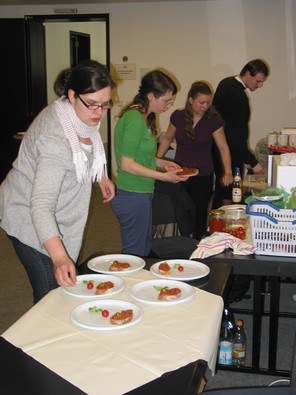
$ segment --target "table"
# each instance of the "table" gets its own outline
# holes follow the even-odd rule
[[[241,313],[245,312],[253,314],[252,366],[234,369],[253,373],[261,373],[275,375],[289,376],[291,371],[277,370],[276,363],[278,340],[278,331],[279,317],[283,316],[288,317],[296,317],[294,313],[279,312],[280,290],[281,278],[292,277],[296,277],[296,258],[259,255],[251,255],[245,256],[233,255],[229,249],[215,256],[208,257],[202,261],[206,264],[212,263],[216,264],[227,263],[233,264],[233,274],[252,276],[254,280],[253,308],[251,312],[240,310]],[[268,345],[269,351],[268,368],[264,369],[260,367],[260,347],[262,331],[262,317],[267,314],[270,318],[269,323]],[[269,286],[268,293],[270,296],[269,303],[266,297],[266,281]],[[268,305],[268,311],[264,310],[265,301]]]
[[[20,395],[24,394],[37,395],[53,395],[86,395],[86,393],[82,391],[40,363],[17,347],[12,344],[2,337],[0,337],[0,361],[1,367],[0,371],[1,389],[1,394],[7,394]]]
[[[1,389],[1,393],[6,394],[21,395],[25,394],[36,395],[66,395],[87,395],[86,393],[64,379],[6,340],[0,336],[0,364],[2,368],[0,371]],[[204,375],[207,368],[207,361],[200,360],[188,364],[175,371],[169,372],[161,377],[139,387],[125,394],[126,395],[149,395],[159,393],[164,389],[166,393],[182,395],[189,395],[196,394],[196,388],[203,389],[205,384]]]
[[[115,331],[94,331],[77,327],[70,321],[70,311],[85,300],[67,295],[60,286],[51,292],[34,306],[2,335],[5,340],[20,348],[27,354],[79,389],[90,395],[100,393],[116,395],[126,393],[160,378],[168,372],[183,369],[199,360],[207,361],[210,369],[215,370],[217,348],[223,304],[221,297],[197,288],[195,290],[195,298],[185,303],[162,307],[138,303],[144,311],[144,318],[137,326]],[[149,271],[143,269],[132,276],[125,276],[126,288],[122,293],[112,297],[131,302],[128,291],[137,282],[153,278]]]

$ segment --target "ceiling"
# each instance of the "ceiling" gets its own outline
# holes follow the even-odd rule
[[[182,0],[0,0],[0,4],[1,6],[30,5],[56,5],[79,4],[102,4],[111,3],[109,4],[116,3],[130,3],[153,2],[163,2],[178,1]],[[188,0],[191,1],[203,1],[201,0]]]

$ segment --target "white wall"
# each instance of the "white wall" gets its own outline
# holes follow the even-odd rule
[[[70,63],[70,31],[74,31],[82,33],[86,33],[91,36],[90,45],[91,58],[97,60],[106,65],[106,25],[105,21],[85,22],[51,22],[44,22],[45,29],[46,45],[46,60],[47,82],[47,95],[48,103],[56,98],[53,88],[55,79],[60,72],[62,70],[69,67]],[[108,143],[107,117],[102,120],[100,130],[103,143]]]
[[[141,72],[146,69],[160,67],[167,69],[177,78],[181,86],[174,108],[183,106],[187,92],[192,82],[198,79],[208,80],[214,88],[223,77],[239,72],[246,62],[257,57],[264,58],[271,66],[271,74],[263,88],[250,94],[252,105],[251,135],[250,144],[254,148],[257,141],[273,130],[281,130],[284,126],[296,127],[296,121],[296,71],[295,66],[296,0],[203,0],[154,3],[100,4],[75,5],[79,13],[110,13],[110,23],[111,64],[122,64],[122,56],[128,56],[128,63],[136,64],[137,80],[125,80],[117,86],[119,99],[124,102],[129,100],[137,93]],[[52,14],[55,6],[0,6],[0,17],[21,17],[25,15]],[[161,129],[165,131],[172,109],[160,116]],[[114,117],[120,109],[116,105],[112,111],[113,128]]]
[[[89,34],[91,37],[90,41],[91,51],[91,58],[106,64],[106,24],[104,21],[86,22],[51,22],[53,21],[44,23],[46,39],[46,57],[47,79],[48,101],[49,102],[56,98],[53,89],[54,82],[59,72],[70,65],[70,31],[72,31]]]

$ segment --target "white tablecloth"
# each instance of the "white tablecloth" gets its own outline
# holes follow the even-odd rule
[[[134,301],[129,295],[129,289],[138,282],[153,278],[150,272],[143,269],[132,276],[122,277],[126,283],[125,290],[112,298],[125,300],[138,304],[144,310],[144,316],[141,322],[129,328],[113,331],[102,331],[83,329],[72,323],[70,316],[72,309],[87,300],[67,295],[61,287],[51,292],[32,308],[1,336],[73,384],[89,394],[115,395],[124,393],[159,377],[166,372],[177,369],[200,358],[206,360],[214,373],[221,318],[223,309],[223,301],[221,297],[195,288],[196,292],[194,299],[186,302],[170,306],[149,305]]]

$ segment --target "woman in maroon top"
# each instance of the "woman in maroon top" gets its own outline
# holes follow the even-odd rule
[[[208,84],[202,81],[198,81],[193,83],[187,97],[186,105],[184,109],[174,111],[170,118],[170,122],[164,138],[159,146],[157,154],[158,157],[163,157],[166,153],[174,139],[176,139],[177,147],[174,161],[183,167],[193,167],[199,169],[199,175],[191,177],[183,184],[195,203],[196,209],[196,215],[195,220],[196,224],[194,237],[199,240],[205,235],[207,226],[208,209],[213,191],[213,169],[212,146],[214,140],[220,152],[224,171],[220,182],[225,186],[227,186],[232,183],[231,157],[224,133],[224,123],[222,118],[215,110],[212,105],[212,91]]]

